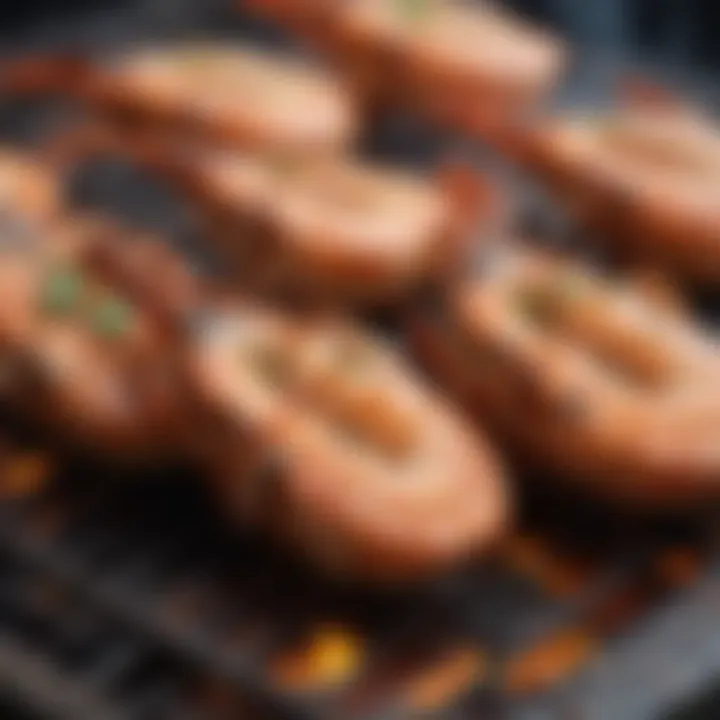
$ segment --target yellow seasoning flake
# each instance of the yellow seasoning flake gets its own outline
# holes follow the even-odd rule
[[[317,630],[310,640],[310,644],[283,655],[274,665],[276,679],[285,687],[297,691],[318,689],[341,685],[354,677],[357,673],[362,661],[362,643],[354,634],[343,628],[328,626]]]

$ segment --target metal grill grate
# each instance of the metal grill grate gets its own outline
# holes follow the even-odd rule
[[[659,709],[686,684],[705,680],[718,651],[707,642],[707,626],[720,612],[718,575],[706,574],[715,544],[711,523],[653,523],[652,527],[610,519],[595,511],[572,511],[545,500],[504,548],[497,563],[412,594],[388,596],[329,586],[251,539],[230,538],[218,526],[211,508],[193,478],[111,478],[96,469],[69,467],[34,492],[24,492],[16,477],[29,458],[9,453],[1,466],[5,499],[0,506],[0,679],[45,717],[129,719],[265,717],[362,719],[423,717],[480,718],[557,718],[561,708],[573,707],[579,718],[646,718],[636,707]],[[665,602],[682,597],[688,619],[657,612],[660,629],[637,630]],[[676,642],[706,639],[705,647],[687,647],[684,677],[679,677],[676,656],[668,667],[666,653],[677,653]],[[568,517],[578,517],[578,527],[562,527]],[[592,674],[572,679],[588,664]],[[652,680],[652,687],[638,682],[638,674]]]

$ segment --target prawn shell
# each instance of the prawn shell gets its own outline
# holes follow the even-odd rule
[[[131,303],[129,325],[118,338],[103,338],[92,324],[93,307],[79,308],[77,317],[50,317],[41,307],[41,298],[48,274],[69,266],[84,277],[82,287],[97,288],[101,302],[106,293],[124,303],[123,295],[92,272],[86,264],[86,255],[103,228],[102,223],[73,220],[46,232],[48,237],[31,252],[7,250],[1,267],[0,354],[12,377],[4,387],[3,393],[23,413],[64,441],[92,453],[107,454],[120,460],[156,457],[169,451],[176,441],[173,418],[184,417],[182,401],[172,380],[174,357],[151,315]]]
[[[553,91],[568,61],[568,53],[562,42],[528,25],[516,15],[486,6],[470,8],[459,3],[429,3],[419,6],[418,17],[403,17],[402,5],[381,0],[367,2],[327,3],[310,0],[250,0],[241,7],[265,16],[288,28],[330,57],[368,108],[403,107],[421,111],[433,120],[456,126],[470,107],[490,109],[507,117],[516,115],[535,105]]]
[[[635,89],[624,107],[598,118],[537,118],[532,122],[503,127],[499,120],[477,113],[472,121],[477,132],[498,149],[542,180],[580,226],[591,232],[593,241],[604,243],[628,262],[655,266],[688,283],[711,287],[720,279],[720,216],[712,189],[720,176],[720,161],[713,167],[720,141],[720,131],[691,107],[650,92]],[[627,152],[603,144],[604,126],[623,128],[624,118],[633,119],[637,129],[653,126],[666,127],[663,152],[688,157],[685,166],[675,166],[658,154],[642,159],[639,142]],[[692,163],[704,165],[693,170]]]
[[[394,385],[373,386],[337,385],[316,367],[326,350],[349,331],[344,324],[300,321],[298,325],[254,311],[238,322],[247,322],[254,339],[270,337],[299,361],[290,387],[273,391],[241,365],[240,352],[210,342],[191,363],[190,373],[206,408],[219,408],[225,435],[236,436],[235,443],[223,442],[224,454],[215,457],[213,487],[222,506],[234,522],[257,525],[295,549],[324,571],[341,578],[378,583],[403,583],[426,579],[487,552],[504,531],[510,516],[510,499],[502,465],[488,442],[392,354],[382,372],[383,380],[394,379]],[[374,441],[349,435],[334,412],[348,413],[388,449],[379,450]],[[407,431],[411,437],[410,450],[404,451]],[[251,463],[245,450],[255,447]]]
[[[96,123],[53,137],[48,150],[59,166],[69,168],[92,156],[115,152],[129,157],[177,189],[194,204],[221,256],[226,260],[236,281],[248,290],[277,299],[304,298],[313,303],[353,306],[387,306],[407,298],[418,288],[433,283],[443,283],[460,269],[471,251],[474,239],[494,222],[495,204],[487,199],[484,184],[471,169],[456,163],[443,165],[435,177],[424,177],[351,158],[303,159],[256,153],[236,153],[200,146],[185,148],[153,132],[129,133],[107,124]]]
[[[668,319],[665,302],[652,295],[631,297],[631,301],[648,310],[656,303],[657,316],[669,322],[669,330],[644,337],[643,331],[598,304],[574,311],[573,327],[581,327],[589,346],[518,330],[515,308],[502,298],[503,280],[498,280],[491,289],[485,281],[468,280],[444,305],[430,312],[417,312],[409,333],[416,352],[436,379],[477,418],[498,435],[513,452],[537,470],[611,501],[646,509],[670,509],[696,506],[720,495],[720,406],[708,391],[720,374],[717,346],[678,306]],[[623,366],[621,377],[617,378],[608,359]]]

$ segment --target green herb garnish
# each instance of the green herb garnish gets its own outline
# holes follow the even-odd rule
[[[65,316],[77,309],[83,294],[85,286],[83,275],[77,270],[73,268],[64,268],[53,271],[46,279],[42,287],[40,303],[43,311],[49,315],[58,316]]]
[[[133,309],[131,305],[122,299],[115,297],[110,297],[103,300],[92,312],[91,319],[93,329],[97,334],[109,339],[114,339],[122,336],[128,331],[133,320]]]

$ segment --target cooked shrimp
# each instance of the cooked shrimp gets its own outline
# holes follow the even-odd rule
[[[514,112],[533,104],[553,90],[564,68],[567,52],[558,40],[527,24],[519,18],[489,3],[470,3],[447,0],[353,0],[335,3],[318,0],[249,0],[240,4],[242,9],[249,8],[276,20],[307,38],[323,50],[342,68],[356,90],[368,100],[419,110],[437,119],[453,122],[457,113],[467,108],[492,108],[495,113]]]
[[[127,133],[116,127],[98,124],[61,133],[51,143],[58,151],[58,165],[72,165],[96,153],[117,152],[150,169],[194,202],[206,224],[208,236],[231,266],[242,287],[273,296],[283,295],[342,305],[379,306],[405,299],[420,286],[444,282],[462,263],[491,206],[472,172],[459,166],[444,166],[434,179],[351,158],[304,158],[183,146],[153,134]]]
[[[417,348],[447,385],[523,455],[539,465],[595,492],[622,501],[661,507],[696,503],[720,495],[720,400],[713,391],[720,378],[720,348],[716,340],[700,328],[678,305],[669,314],[666,302],[643,289],[647,285],[613,282],[574,262],[525,249],[508,247],[488,269],[481,281],[468,281],[441,307],[422,314],[414,329]]]
[[[212,323],[197,348],[191,371],[205,408],[215,417],[209,431],[218,441],[213,453],[215,485],[223,508],[237,520],[266,527],[296,546],[315,563],[334,574],[372,581],[406,581],[437,573],[486,549],[502,531],[508,516],[508,498],[499,463],[487,441],[441,400],[389,348],[340,320],[295,320],[258,308],[247,308]]]
[[[40,57],[11,61],[0,67],[0,88],[16,93],[58,92],[142,126],[149,124],[164,131],[173,128],[241,147],[297,153],[329,153],[341,150],[353,142],[358,128],[352,101],[342,83],[323,70],[302,59],[265,51],[255,47],[205,43],[186,43],[159,47],[134,49],[107,59]]]
[[[609,243],[630,261],[654,265],[682,280],[712,286],[720,280],[720,214],[716,201],[720,187],[720,132],[712,121],[688,106],[632,95],[623,107],[602,113],[539,119],[531,125],[501,128],[498,122],[486,123],[477,115],[477,129],[526,168],[548,183],[555,196],[564,203],[573,218],[584,227],[593,231],[596,240]]]
[[[44,230],[50,235],[42,244],[29,237],[22,242],[2,243],[0,271],[0,358],[3,369],[3,393],[21,410],[64,439],[94,452],[110,453],[115,458],[168,452],[179,413],[179,389],[172,383],[174,356],[155,319],[127,294],[94,271],[87,255],[99,228],[98,224],[70,224]]]

